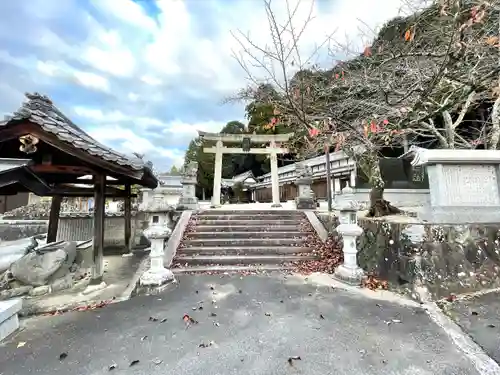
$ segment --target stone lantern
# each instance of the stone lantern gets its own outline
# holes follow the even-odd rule
[[[298,189],[298,195],[295,200],[297,209],[316,209],[316,205],[313,192],[311,188],[312,180],[312,172],[309,166],[303,162],[296,163],[296,179],[295,183]]]
[[[172,232],[171,225],[172,207],[168,205],[166,201],[161,193],[156,193],[152,200],[145,209],[149,216],[149,226],[144,232],[144,236],[150,240],[151,244],[151,248],[150,257],[151,261],[150,268],[140,277],[140,284],[144,286],[159,286],[174,280],[174,275],[170,270],[164,267],[164,250],[166,241],[170,236]]]
[[[198,162],[190,162],[187,167],[182,176],[181,182],[183,190],[177,206],[177,210],[198,210],[198,200],[196,196],[197,173],[198,169]]]
[[[364,271],[358,266],[357,259],[357,247],[356,240],[363,232],[362,228],[357,225],[357,212],[359,208],[359,204],[354,198],[353,189],[349,187],[345,187],[342,191],[342,198],[335,208],[340,211],[339,216],[340,225],[335,229],[343,238],[343,249],[344,263],[336,268],[334,276],[338,279],[354,285],[359,285],[364,276]]]

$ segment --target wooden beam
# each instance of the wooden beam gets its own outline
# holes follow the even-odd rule
[[[105,211],[105,195],[104,193],[106,181],[106,177],[103,173],[95,177],[94,194],[94,218],[93,222],[94,226],[93,241],[93,261],[92,278],[91,282],[93,285],[102,283],[103,271],[104,229]]]
[[[90,168],[86,167],[77,166],[61,165],[53,165],[40,164],[36,165],[33,165],[29,167],[34,173],[44,173],[63,174],[82,175],[95,174],[96,172]]]
[[[50,212],[49,217],[49,221],[47,237],[47,243],[56,242],[58,229],[59,220],[62,200],[62,196],[57,195],[52,198]]]
[[[131,222],[132,218],[131,213],[131,185],[126,183],[125,187],[124,208],[124,228],[125,244],[127,252],[131,252],[131,236],[132,232],[131,227]]]
[[[243,151],[243,149],[241,148],[234,148],[222,147],[221,149],[223,154],[271,154],[270,148],[252,148],[248,151]],[[207,148],[203,148],[203,152],[208,153],[216,153],[217,151],[217,147],[209,147]],[[285,148],[275,148],[276,152],[281,154],[285,154],[289,153],[289,150]]]
[[[230,134],[208,133],[202,131],[198,131],[199,135],[205,140],[214,141],[220,141],[230,143],[242,142],[244,138],[250,138],[251,143],[268,143],[273,141],[276,142],[286,142],[292,137],[294,133],[282,134],[271,135],[259,134]]]

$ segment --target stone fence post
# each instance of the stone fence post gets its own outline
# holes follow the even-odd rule
[[[357,247],[356,240],[363,232],[362,228],[357,225],[357,212],[359,208],[359,204],[354,198],[354,194],[353,189],[349,187],[345,187],[342,191],[342,198],[336,206],[336,209],[340,211],[339,218],[340,224],[335,230],[342,236],[343,242],[343,252],[344,260],[343,264],[339,265],[335,271],[334,276],[338,279],[353,285],[359,285],[364,276],[364,271],[358,266],[357,259]]]

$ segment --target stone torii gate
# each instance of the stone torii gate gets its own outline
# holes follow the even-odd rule
[[[216,207],[220,205],[221,193],[222,166],[223,154],[266,154],[270,155],[272,190],[272,207],[281,207],[279,195],[279,184],[277,154],[287,154],[289,149],[278,147],[277,142],[287,142],[293,135],[294,133],[274,135],[248,134],[226,134],[208,133],[197,131],[203,140],[216,141],[216,147],[206,147],[202,150],[207,153],[215,153],[214,185],[213,189],[212,206]],[[263,148],[251,148],[251,143],[269,143],[269,147]],[[229,148],[231,147],[224,147],[224,143],[240,143],[241,147]]]

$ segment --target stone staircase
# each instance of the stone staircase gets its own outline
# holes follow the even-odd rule
[[[287,263],[316,258],[312,253],[312,248],[307,247],[306,239],[310,232],[304,232],[302,223],[307,220],[303,212],[275,210],[263,211],[236,211],[208,210],[193,215],[176,254],[172,269],[174,273],[268,270],[266,271],[285,269]]]

